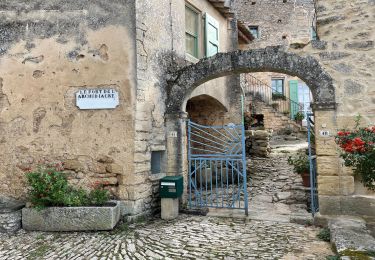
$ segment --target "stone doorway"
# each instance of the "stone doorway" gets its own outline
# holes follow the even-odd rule
[[[171,80],[168,94],[166,118],[167,131],[173,131],[177,132],[177,138],[172,135],[168,135],[168,162],[168,174],[173,175],[186,175],[187,171],[186,148],[186,114],[185,110],[187,99],[192,92],[198,86],[210,80],[224,76],[246,73],[265,71],[277,72],[286,74],[296,76],[302,80],[309,86],[313,96],[314,103],[312,106],[315,116],[316,124],[332,128],[336,125],[335,118],[336,103],[335,102],[335,90],[331,77],[321,66],[317,60],[312,57],[305,57],[292,53],[286,52],[277,47],[269,47],[271,48],[245,51],[236,51],[228,53],[220,53],[210,58],[202,60],[196,64],[183,68],[174,75],[175,80]],[[316,141],[317,145],[316,150],[317,154],[318,172],[320,163],[328,160],[333,164],[338,164],[338,158],[334,149],[334,138],[331,137],[323,139],[318,137]],[[340,189],[335,192],[327,191],[324,183],[320,187],[319,193],[323,195],[319,198],[322,203],[321,213],[324,214],[325,207],[324,206],[326,201],[329,205],[332,196],[343,194]],[[340,183],[341,177],[336,177]],[[340,186],[343,191],[346,187]],[[330,173],[333,176],[337,173]]]

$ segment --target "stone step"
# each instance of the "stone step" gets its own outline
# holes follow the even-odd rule
[[[371,234],[366,225],[365,219],[343,216],[341,216],[334,219],[329,220],[328,226],[330,230],[331,242],[334,246],[340,256],[362,256],[362,258],[357,259],[372,259],[368,257],[375,252],[375,238]]]

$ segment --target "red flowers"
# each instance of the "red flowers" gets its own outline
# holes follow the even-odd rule
[[[348,136],[350,133],[351,132],[345,131],[346,132],[342,131],[339,131],[338,134],[338,136]]]
[[[342,148],[344,152],[349,153],[364,153],[369,150],[373,149],[374,144],[373,140],[375,136],[372,134],[375,133],[375,126],[371,126],[373,127],[369,127],[356,130],[351,132],[349,131],[339,131],[337,134],[336,139],[336,143]]]

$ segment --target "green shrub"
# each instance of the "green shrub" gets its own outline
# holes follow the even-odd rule
[[[330,242],[330,230],[328,228],[324,228],[318,233],[317,237],[322,240],[328,242]]]
[[[307,155],[303,153],[301,153],[294,157],[290,156],[288,158],[288,164],[294,166],[294,171],[299,174],[308,173],[309,173],[310,169],[310,164],[309,159]]]
[[[93,205],[99,205],[97,206],[104,205],[109,199],[109,192],[102,187],[101,188],[97,188],[92,190],[89,194],[90,204]]]
[[[94,188],[89,192],[81,188],[77,189],[69,185],[66,177],[62,170],[62,164],[57,164],[55,165],[46,165],[38,166],[36,170],[31,172],[27,173],[27,182],[29,186],[29,199],[33,206],[37,208],[41,208],[55,206],[66,206],[70,207],[87,206],[100,206],[106,203],[109,199],[110,195],[108,190],[104,189],[104,184],[96,182]]]
[[[38,166],[36,171],[27,174],[27,181],[30,188],[29,190],[30,202],[37,207],[56,206],[60,206],[64,205],[64,200],[69,188],[69,186],[65,175],[55,167],[48,165],[50,166]]]

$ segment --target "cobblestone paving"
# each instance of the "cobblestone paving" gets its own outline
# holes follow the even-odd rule
[[[282,222],[283,213],[286,217],[298,211],[306,212],[304,193],[299,191],[301,179],[291,171],[291,167],[286,162],[287,154],[274,152],[269,159],[252,158],[250,173],[252,180],[250,213],[260,212],[260,218],[247,219],[239,218],[226,218],[180,215],[178,219],[169,222],[157,219],[142,223],[119,225],[114,231],[108,232],[55,233],[20,231],[14,235],[0,234],[0,260],[11,259],[289,259],[324,259],[329,255],[333,255],[329,243],[324,242],[317,239],[318,228],[291,223],[287,220]],[[278,221],[265,221],[266,219]]]
[[[238,219],[194,216],[181,215],[177,220],[171,221],[154,220],[146,223],[140,223],[127,226],[125,223],[112,232],[83,233],[53,233],[20,231],[14,235],[8,235],[0,234],[0,260],[11,259],[325,259],[326,255],[332,254],[327,243],[317,240],[316,235],[318,229],[311,227],[305,227],[297,224],[242,220]]]

